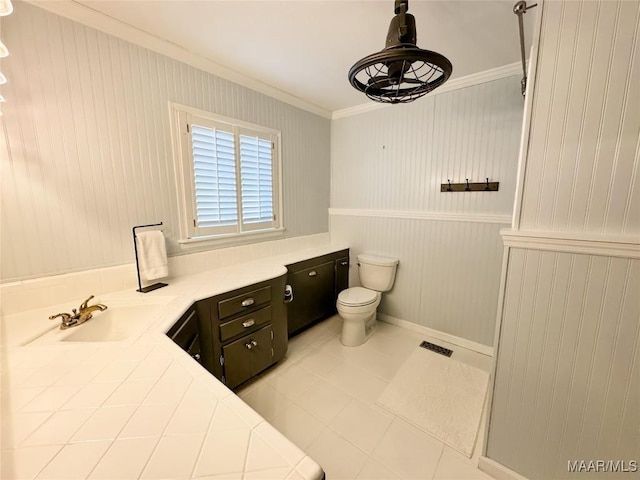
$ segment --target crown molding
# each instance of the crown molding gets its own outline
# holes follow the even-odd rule
[[[522,67],[520,62],[514,63],[454,79],[447,82],[442,86],[427,95],[433,96],[468,87],[516,75],[521,75],[522,71]],[[334,111],[331,117],[332,120],[338,119],[385,108],[389,108],[391,104],[370,102],[368,103]]]
[[[569,253],[616,257],[635,259],[640,259],[640,244],[637,239],[633,240],[600,236],[578,232],[545,232],[504,229],[500,232],[505,246],[513,248],[550,251]]]
[[[151,34],[140,29],[73,0],[25,0],[26,2],[55,14],[59,15],[126,41],[182,62],[216,76],[276,99],[293,106],[331,120],[331,112],[272,86],[223,66],[207,58],[192,52],[179,45]]]

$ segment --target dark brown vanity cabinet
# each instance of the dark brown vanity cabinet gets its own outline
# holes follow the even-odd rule
[[[195,305],[192,305],[171,328],[167,331],[166,335],[193,358],[200,363],[202,362],[201,353],[200,333],[199,328],[197,311]]]
[[[230,388],[234,388],[283,358],[287,349],[287,310],[284,304],[285,275],[274,279],[245,287],[197,302],[197,308],[200,319],[202,362],[205,367],[226,385]]]
[[[292,291],[292,300],[287,304],[288,332],[289,338],[317,322],[336,313],[336,302],[339,292],[348,287],[349,249],[294,263],[287,266],[288,271],[287,282]]]

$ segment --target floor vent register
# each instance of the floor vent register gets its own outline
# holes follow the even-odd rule
[[[424,348],[429,350],[447,357],[451,357],[453,351],[442,346],[425,341],[423,341],[420,345],[420,347]]]

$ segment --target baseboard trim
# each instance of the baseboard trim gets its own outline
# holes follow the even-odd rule
[[[488,356],[493,357],[494,353],[494,348],[466,339],[411,322],[378,312],[377,317],[379,320],[427,335],[438,339],[476,352]]]
[[[528,480],[527,478],[510,469],[490,458],[481,455],[478,460],[478,469],[498,480]]]

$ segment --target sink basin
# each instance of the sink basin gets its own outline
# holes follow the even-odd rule
[[[120,341],[136,337],[144,333],[149,327],[154,322],[160,317],[165,307],[173,298],[166,297],[164,298],[156,298],[151,301],[100,301],[95,303],[104,303],[109,306],[107,310],[94,312],[93,317],[83,324],[63,330],[59,329],[59,323],[26,344],[61,342],[107,342]]]

